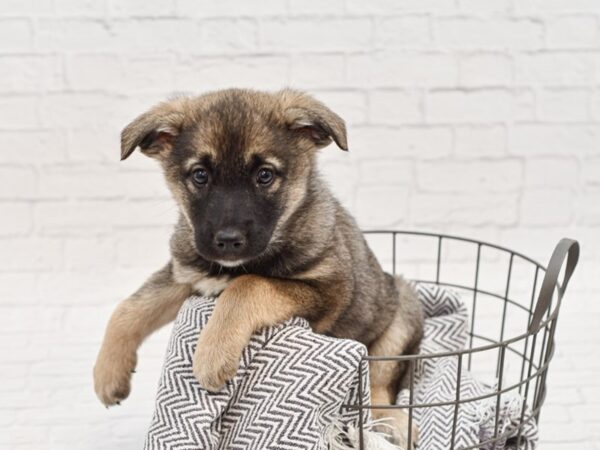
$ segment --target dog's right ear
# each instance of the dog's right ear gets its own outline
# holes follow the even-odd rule
[[[182,128],[186,117],[189,101],[186,97],[162,103],[156,106],[139,116],[123,129],[121,136],[121,160],[128,158],[138,146],[141,151],[148,156],[158,158],[168,153],[172,147],[174,140],[180,132]]]

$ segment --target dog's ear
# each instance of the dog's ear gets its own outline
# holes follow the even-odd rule
[[[308,95],[296,91],[286,90],[280,93],[284,110],[284,119],[288,128],[296,133],[299,133],[313,141],[318,148],[324,147],[334,141],[341,150],[348,150],[346,127],[343,119],[327,107],[322,103]]]
[[[162,103],[156,106],[139,116],[123,129],[121,136],[121,160],[128,158],[138,146],[144,154],[153,157],[159,157],[166,154],[172,147],[174,140],[180,132],[186,117],[189,101],[187,98],[180,98]]]

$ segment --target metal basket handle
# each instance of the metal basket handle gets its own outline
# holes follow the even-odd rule
[[[565,291],[578,262],[580,250],[579,243],[575,240],[567,238],[562,238],[555,248],[548,265],[541,287],[535,309],[530,323],[529,330],[530,333],[537,330],[544,315],[550,307],[555,287],[558,289],[559,300]],[[559,275],[566,257],[567,259],[564,277],[560,285],[557,284]]]

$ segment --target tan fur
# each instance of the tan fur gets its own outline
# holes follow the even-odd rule
[[[240,356],[253,333],[263,327],[278,324],[306,310],[316,299],[316,293],[307,286],[293,281],[275,280],[252,275],[244,275],[235,279],[219,297],[211,318],[200,334],[194,357],[194,373],[203,387],[211,391],[219,391],[228,379],[232,379],[238,368]]]
[[[130,384],[131,374],[135,368],[137,360],[137,349],[148,335],[174,319],[183,302],[190,294],[191,290],[189,285],[174,283],[172,279],[170,264],[156,273],[134,294],[119,304],[110,319],[100,351],[94,369],[94,383],[96,392],[101,401],[107,406],[115,404],[126,398],[130,391]]]
[[[401,277],[397,277],[395,281],[400,297],[400,307],[397,311],[392,322],[379,338],[369,346],[369,356],[384,356],[416,353],[421,338],[423,317],[421,311],[414,307],[419,304],[414,292],[409,288]],[[398,387],[407,387],[410,374],[403,366],[407,363],[399,363],[392,361],[371,361],[369,367],[371,390],[371,401],[373,405],[390,405],[395,404]],[[381,429],[385,432],[391,432],[396,443],[406,446],[409,424],[408,413],[404,410],[373,409],[372,412],[375,419],[390,418],[393,422],[393,429]],[[418,428],[413,420],[411,433],[413,443],[418,442]]]

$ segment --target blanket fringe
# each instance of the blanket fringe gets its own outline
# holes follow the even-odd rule
[[[318,450],[355,450],[359,448],[359,442],[360,436],[358,428],[351,425],[347,425],[337,420],[335,420],[325,428]],[[391,443],[385,438],[389,435],[381,431],[381,428],[390,428],[393,426],[388,423],[388,419],[372,420],[363,425],[363,436],[365,449],[370,450],[402,450],[402,448]],[[378,428],[377,432],[374,427]]]

